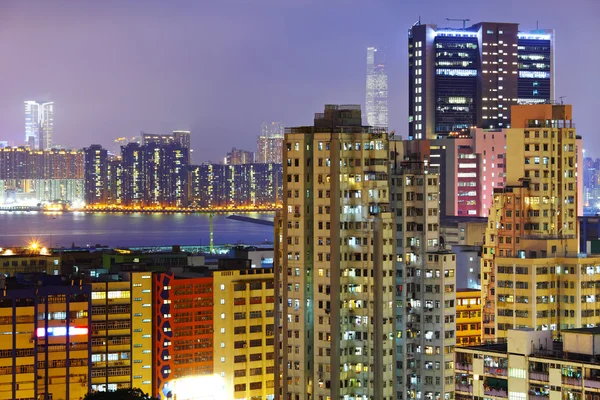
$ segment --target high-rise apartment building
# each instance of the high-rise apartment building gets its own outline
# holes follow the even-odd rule
[[[577,138],[570,105],[539,105],[512,106],[512,128],[507,130],[506,147],[506,186],[495,190],[486,230],[482,266],[482,291],[484,311],[484,339],[506,336],[508,329],[523,327],[555,331],[595,324],[595,316],[600,310],[591,299],[596,298],[592,288],[599,272],[596,268],[598,258],[580,258],[579,253],[577,212],[578,208],[577,163],[582,161],[577,154]]]
[[[164,135],[156,134],[152,134],[141,132],[141,142],[140,144],[145,145],[157,145],[161,146],[171,144],[177,144],[181,146],[184,150],[185,155],[189,161],[191,158],[191,132],[184,130],[175,130],[170,134]],[[136,142],[136,139],[137,138],[133,138],[128,142]]]
[[[155,356],[153,393],[162,399],[177,398],[185,398],[186,382],[190,379],[199,379],[213,376],[213,319],[213,280],[210,273],[179,277],[171,272],[154,273],[154,285],[155,331],[154,352]]]
[[[152,368],[154,361],[152,350],[153,340],[153,312],[152,303],[153,281],[151,272],[122,272],[116,276],[106,275],[92,283],[91,304],[91,333],[90,337],[91,351],[91,381],[89,386],[92,391],[113,391],[117,389],[140,388],[146,393],[152,393]]]
[[[450,216],[467,217],[487,217],[494,188],[504,187],[505,175],[505,164],[504,160],[505,146],[505,130],[486,130],[477,128],[454,134],[438,139],[408,140],[404,142],[405,151],[420,158],[428,158],[431,166],[440,171],[440,211],[442,217]]]
[[[430,166],[427,158],[421,159],[405,153],[402,141],[391,141],[392,161],[392,208],[396,216],[395,250],[396,266],[395,275],[396,285],[395,294],[397,311],[396,322],[396,350],[397,398],[451,399],[454,395],[454,386],[452,382],[454,371],[451,365],[454,357],[456,323],[455,319],[456,309],[456,255],[442,249],[440,241],[439,198],[440,193],[439,170]]]
[[[225,165],[237,165],[255,163],[255,155],[253,152],[240,149],[233,147],[231,151],[227,153],[225,160]]]
[[[274,343],[276,332],[274,324],[275,296],[273,268],[219,270],[213,272],[214,320],[214,372],[216,377],[221,377],[224,390],[223,398],[234,399],[246,399],[259,398],[267,400],[275,400],[275,347]]]
[[[0,399],[65,399],[82,398],[88,393],[90,378],[90,320],[91,314],[89,298],[91,290],[90,286],[77,281],[67,280],[60,276],[51,276],[43,274],[21,274],[16,278],[3,278],[0,282],[0,327],[7,339],[0,341],[0,353],[2,357],[0,368]]]
[[[129,206],[144,206],[146,203],[146,188],[145,181],[146,171],[146,166],[144,154],[142,147],[137,143],[130,143],[122,148],[122,191],[123,197],[122,204]]]
[[[108,154],[106,149],[103,149],[101,145],[93,145],[84,149],[85,159],[84,175],[85,189],[85,202],[88,204],[107,204],[108,196]]]
[[[195,206],[205,208],[220,208],[241,206],[256,207],[270,207],[281,202],[282,194],[282,164],[260,164],[256,163],[238,165],[206,164],[191,167],[191,197]]]
[[[54,102],[47,102],[25,101],[25,143],[30,149],[41,150],[46,150],[52,148],[54,121]]]
[[[272,122],[270,123],[263,123],[261,127],[261,134],[258,139],[257,145],[256,162],[259,163],[271,163],[282,164],[282,149],[284,134],[284,126],[279,122]]]
[[[366,113],[367,125],[377,127],[388,128],[388,79],[385,64],[385,53],[374,47],[368,47],[367,52],[366,95]]]
[[[324,112],[315,114],[314,125],[286,129],[283,151],[284,165],[283,179],[284,206],[276,222],[276,247],[275,252],[276,284],[276,397],[284,399],[311,399],[370,398],[388,400],[396,398],[395,339],[395,308],[394,222],[389,207],[389,174],[388,135],[385,129],[362,126],[360,106],[326,105]]]
[[[409,29],[409,139],[434,138],[475,126],[486,129],[506,128],[510,127],[512,105],[546,103],[554,99],[554,34],[552,30],[537,30],[529,32],[519,32],[517,23],[499,23],[483,22],[461,29],[439,28],[435,25],[419,23]]]
[[[0,148],[0,202],[30,202],[35,204],[47,201],[51,202],[56,201],[76,202],[83,201],[84,195],[84,152],[76,150],[31,150],[24,147]]]

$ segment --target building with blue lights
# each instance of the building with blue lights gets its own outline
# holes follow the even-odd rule
[[[460,29],[439,28],[435,25],[417,23],[409,29],[409,139],[435,138],[468,129],[474,126],[487,129],[510,128],[510,105],[548,103],[554,99],[554,30],[537,30],[529,32],[520,32],[518,23],[496,23],[484,22]]]

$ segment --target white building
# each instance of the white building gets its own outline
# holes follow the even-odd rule
[[[366,88],[366,109],[367,125],[377,127],[388,128],[388,79],[385,67],[384,53],[379,52],[374,46],[367,48],[367,65]]]
[[[47,150],[52,148],[54,117],[54,102],[48,102],[44,103],[33,101],[25,101],[25,143],[33,150]]]

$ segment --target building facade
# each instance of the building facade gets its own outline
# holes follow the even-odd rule
[[[392,208],[396,217],[396,273],[396,350],[397,398],[421,398],[432,399],[453,398],[454,388],[448,381],[454,375],[451,366],[456,340],[455,336],[456,328],[456,256],[441,247],[440,239],[439,198],[440,193],[439,170],[428,165],[427,161],[405,155],[402,141],[392,141],[392,150],[395,156],[392,160]]]
[[[82,398],[87,394],[90,377],[90,320],[91,314],[89,298],[91,293],[91,287],[78,281],[65,280],[58,276],[51,276],[40,274],[30,274],[1,280],[2,290],[0,294],[0,321],[3,330],[11,340],[3,340],[0,344],[0,399],[61,399]]]
[[[370,46],[367,50],[366,96],[366,118],[368,126],[378,127],[387,129],[388,125],[388,79],[385,64],[385,55],[380,49]]]
[[[52,148],[53,140],[54,116],[54,102],[49,102],[25,101],[25,144],[32,150],[48,150]]]
[[[191,196],[195,206],[203,208],[221,208],[245,206],[251,207],[270,206],[281,203],[282,195],[282,164],[260,164],[259,163],[238,165],[206,164],[191,167]]]
[[[84,148],[85,160],[84,178],[85,186],[85,200],[86,204],[108,204],[108,181],[109,177],[108,170],[108,152],[99,145],[93,145],[87,148]]]
[[[0,150],[0,203],[28,202],[32,203],[60,201],[65,202],[79,202],[84,200],[84,152],[75,150],[31,150],[24,147],[7,147]]]
[[[155,363],[154,368],[154,395],[162,399],[177,397],[181,399],[186,388],[182,383],[192,378],[209,377],[213,375],[213,336],[214,332],[213,323],[213,280],[211,275],[185,278],[177,278],[174,273],[168,272],[154,274],[154,306],[155,314],[154,333],[155,337],[154,344]]]
[[[275,338],[276,332],[274,323],[275,297],[273,268],[246,269],[219,270],[213,272],[214,318],[214,375],[221,378],[223,387],[223,398],[238,400],[256,398],[275,400]]]
[[[370,397],[386,400],[396,398],[394,302],[395,271],[393,238],[394,226],[389,206],[389,189],[388,136],[386,130],[362,126],[360,106],[326,105],[324,113],[316,113],[313,126],[286,129],[284,144],[284,205],[276,223],[275,269],[277,283],[275,396],[286,399],[311,398],[318,399],[359,398]]]
[[[526,327],[556,331],[581,326],[586,323],[587,314],[581,312],[589,306],[586,301],[582,302],[566,289],[583,287],[594,275],[592,258],[579,258],[578,230],[577,139],[569,105],[528,105],[512,107],[512,128],[507,131],[506,186],[494,190],[494,198],[490,210],[483,249],[482,274],[482,291],[484,311],[484,339],[506,336],[508,329]],[[536,304],[536,308],[531,311],[531,304]]]
[[[152,272],[130,272],[117,274],[117,276],[105,276],[104,280],[92,283],[91,305],[92,309],[91,336],[91,374],[90,391],[113,391],[118,389],[139,388],[146,393],[151,393],[153,388],[152,367],[154,363],[152,349],[153,345]]]
[[[554,100],[554,34],[552,30],[539,30],[520,33],[518,23],[499,23],[483,22],[461,29],[440,28],[431,24],[423,24],[419,22],[410,28],[408,41],[409,63],[409,139],[435,138],[475,126],[486,129],[510,128],[511,105],[546,103]]]
[[[505,343],[492,344],[457,349],[456,358],[456,400],[463,400],[481,398],[538,399],[578,399],[593,400],[597,398],[600,387],[600,367],[598,349],[594,339],[599,339],[600,333],[597,327],[563,331],[562,340],[553,340],[551,332],[530,329],[510,330]]]
[[[258,139],[257,144],[256,163],[269,163],[282,164],[282,150],[284,134],[284,127],[282,123],[278,122],[272,122],[270,123],[263,123],[261,127],[261,134]]]
[[[250,164],[255,162],[255,155],[253,152],[240,149],[233,147],[231,151],[232,152],[228,152],[225,158],[225,165],[233,165]]]
[[[462,288],[456,290],[456,346],[473,346],[481,344],[482,322],[481,291],[476,289],[468,289]]]

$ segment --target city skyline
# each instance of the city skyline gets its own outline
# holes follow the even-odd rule
[[[478,10],[476,1],[464,1],[459,4],[462,15],[457,15],[456,7],[437,0],[424,10],[421,4],[393,5],[386,1],[365,5],[354,3],[342,10],[333,3],[315,13],[316,2],[308,1],[301,4],[282,4],[267,0],[238,6],[231,14],[226,4],[210,5],[182,1],[174,8],[155,2],[129,2],[126,7],[117,7],[117,2],[105,2],[101,6],[69,3],[68,11],[60,15],[43,2],[1,4],[4,33],[0,38],[7,59],[12,60],[5,68],[7,79],[0,102],[0,128],[3,140],[21,143],[24,132],[20,105],[26,98],[52,98],[60,107],[60,117],[55,126],[55,141],[78,149],[100,140],[105,147],[117,137],[134,136],[138,131],[169,132],[176,128],[192,130],[197,160],[209,160],[213,153],[225,154],[234,139],[239,148],[253,149],[258,132],[260,121],[279,120],[289,127],[306,123],[302,115],[308,115],[322,103],[363,103],[365,96],[364,73],[364,49],[374,43],[387,48],[390,96],[389,101],[389,127],[406,138],[407,102],[407,66],[406,31],[421,16],[422,23],[434,23],[441,27],[461,28],[460,22],[446,21],[447,17],[467,17],[474,21],[496,20],[518,22],[522,30],[534,30],[538,19],[540,28],[554,28],[556,33],[556,97],[566,96],[565,101],[575,106],[580,132],[593,132],[592,94],[599,83],[589,80],[598,56],[586,50],[586,41],[581,38],[598,36],[598,28],[591,22],[600,14],[600,8],[593,1],[581,1],[576,8],[558,1],[497,4]],[[44,58],[46,74],[34,73],[33,66],[21,61],[24,47]],[[320,28],[311,33],[294,28],[304,15]],[[376,15],[380,18],[380,23],[369,25],[359,31],[351,27]],[[204,139],[217,130],[219,139],[212,140],[214,150],[202,145]],[[188,51],[190,47],[208,51],[201,59]],[[317,63],[289,63],[292,58],[321,60]],[[590,153],[597,144],[591,134],[585,144]],[[32,39],[38,37],[38,29],[51,39],[42,43]],[[233,120],[228,114],[230,109],[239,110]],[[207,18],[206,23],[197,24],[199,18]],[[25,17],[36,23],[23,24]],[[559,16],[568,14],[573,17],[567,20]]]

